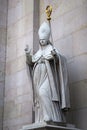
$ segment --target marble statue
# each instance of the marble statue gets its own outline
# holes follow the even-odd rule
[[[39,43],[40,47],[38,51],[33,55],[31,55],[31,54],[28,47],[25,49],[26,53],[27,63],[31,68],[32,78],[34,89],[34,101],[35,119],[35,123],[42,122],[50,122],[48,121],[57,122],[64,122],[66,121],[64,112],[69,110],[68,109],[70,108],[70,103],[68,83],[67,68],[66,62],[66,58],[59,53],[58,51],[49,40],[51,31],[49,26],[45,21],[40,27],[38,32],[39,36]]]

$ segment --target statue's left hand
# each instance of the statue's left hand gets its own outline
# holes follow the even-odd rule
[[[57,54],[55,49],[54,48],[51,52],[52,55],[55,56],[57,55],[55,54]]]

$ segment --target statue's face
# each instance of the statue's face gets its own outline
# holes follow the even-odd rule
[[[47,45],[47,40],[43,39],[40,39],[40,45],[43,46]]]

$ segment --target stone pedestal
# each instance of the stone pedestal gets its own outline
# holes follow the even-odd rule
[[[81,130],[76,128],[75,129],[74,125],[68,124],[59,123],[59,124],[45,123],[46,122],[42,123],[36,123],[24,126],[23,127],[23,128],[19,130]]]

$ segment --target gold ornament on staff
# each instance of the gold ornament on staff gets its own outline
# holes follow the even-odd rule
[[[51,19],[52,7],[53,6],[48,5],[46,8],[45,13],[46,11],[47,16],[47,20],[50,21]]]
[[[49,4],[46,8],[45,13],[46,11],[47,17],[47,18],[51,32],[50,37],[51,43],[53,44],[52,29],[51,26],[51,20],[50,22],[51,18],[52,10],[52,6],[50,5]]]

